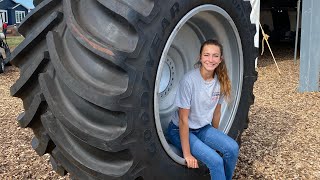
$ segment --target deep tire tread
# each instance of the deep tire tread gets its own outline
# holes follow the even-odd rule
[[[20,114],[17,119],[18,122],[20,127],[27,128],[25,127],[30,127],[31,122],[39,118],[39,114],[41,113],[41,107],[42,109],[44,105],[45,106],[44,98],[43,94],[39,94],[35,96],[29,108],[26,112]]]
[[[90,127],[78,120],[69,113],[64,110],[68,108],[63,104],[57,102],[62,102],[63,97],[59,97],[57,88],[55,84],[53,79],[47,74],[41,74],[39,78],[39,82],[46,101],[52,113],[57,115],[55,118],[59,119],[60,122],[69,129],[70,132],[79,138],[83,141],[93,146],[101,149],[107,151],[115,152],[120,151],[129,147],[133,142],[126,144],[119,144],[119,139],[123,139],[126,135],[125,130],[121,131],[118,136],[114,138],[110,138],[115,131],[110,128],[106,129],[106,132],[102,131],[96,131]],[[108,117],[108,113],[118,119],[114,121],[124,121],[121,119],[126,119],[130,117],[122,115],[125,113],[119,113],[109,112],[105,110],[104,114]],[[127,126],[128,129],[130,129],[130,122]],[[82,130],[79,126],[79,124],[82,124]],[[113,127],[117,127],[114,124]],[[99,136],[95,135],[99,133]],[[91,109],[86,109],[89,111]]]
[[[36,152],[39,156],[43,156],[46,153],[51,152],[50,145],[51,143],[52,145],[52,142],[50,138],[47,133],[42,133],[40,136],[40,138],[36,137],[33,138],[31,142],[32,147]]]
[[[87,45],[91,46],[95,51],[99,51],[110,56],[115,56],[117,52],[123,52],[132,53],[136,48],[138,44],[139,36],[137,30],[137,28],[133,26],[135,23],[129,21],[123,17],[106,8],[102,9],[100,3],[89,1],[86,5],[95,6],[95,11],[90,12],[96,14],[95,16],[102,15],[99,13],[103,13],[106,21],[110,21],[108,26],[104,28],[112,28],[119,31],[115,35],[111,29],[99,29],[99,27],[93,28],[91,26],[87,26],[84,19],[79,19],[79,14],[86,13],[88,9],[82,9],[76,6],[79,4],[75,1],[69,0],[65,0],[64,10],[68,16],[67,20],[67,24],[70,30],[77,36],[82,38],[82,41],[85,41]],[[104,33],[99,33],[104,30]],[[92,7],[89,8],[92,9]]]
[[[117,152],[108,152],[100,150],[86,144],[76,137],[71,133],[55,118],[51,112],[47,112],[41,116],[41,121],[44,127],[49,135],[52,139],[56,146],[53,153],[54,158],[56,153],[62,152],[64,157],[65,157],[75,165],[79,168],[86,171],[91,174],[93,174],[99,179],[106,179],[110,178],[114,176],[121,176],[125,174],[129,170],[132,165],[133,161],[132,156],[129,150],[125,150]],[[67,169],[68,169],[68,162],[58,161]],[[100,172],[95,171],[97,167],[99,165]],[[60,139],[64,139],[64,142],[58,140]],[[82,148],[78,149],[80,145]],[[116,159],[111,157],[117,157]]]
[[[30,65],[25,65],[29,67],[24,69],[26,69],[23,73],[22,71],[20,77],[16,82],[10,89],[11,96],[13,96],[18,97],[21,92],[26,90],[24,89],[28,87],[28,82],[30,82],[32,78],[37,78],[38,74],[43,71],[43,70],[49,61],[49,54],[48,52],[44,52],[41,56],[32,61],[27,61],[31,63]]]
[[[19,33],[26,37],[36,29],[39,25],[38,25],[42,18],[43,18],[44,14],[48,14],[49,11],[49,13],[62,1],[60,0],[46,0],[42,2],[37,6],[29,13],[27,15],[23,20],[19,26],[18,29]]]
[[[48,32],[62,20],[63,14],[60,12],[54,12],[30,35],[22,42],[21,42],[15,50],[15,51],[12,52],[11,56],[10,63],[16,66],[20,67],[18,59],[22,59],[21,56],[31,51],[34,46],[45,37]]]
[[[78,169],[71,163],[70,162],[58,149],[54,149],[52,152],[50,159],[51,164],[54,170],[58,173],[57,171],[63,172],[65,171],[69,172],[73,172],[77,171],[77,173],[74,177],[75,180],[78,180],[79,177],[86,180],[97,180],[97,178],[89,175],[89,174],[83,171]],[[57,162],[59,162],[59,165],[57,165]]]
[[[49,32],[47,38],[47,42],[51,60],[55,70],[57,71],[58,76],[61,76],[61,80],[74,92],[79,96],[96,105],[109,110],[114,111],[125,111],[134,107],[129,107],[121,106],[118,102],[120,97],[128,93],[131,94],[130,88],[128,88],[126,92],[122,94],[120,93],[115,94],[121,94],[120,96],[115,96],[111,94],[106,94],[106,92],[102,92],[94,89],[81,81],[71,74],[63,65],[62,60],[65,56],[64,50],[62,48],[61,40],[56,32]],[[132,70],[128,71],[129,78],[129,82],[136,77]],[[130,84],[127,86],[130,87]]]
[[[54,149],[50,158],[50,162],[54,171],[61,176],[63,176],[67,174],[67,172],[63,166],[58,162],[55,160],[54,155],[56,155],[58,150]]]

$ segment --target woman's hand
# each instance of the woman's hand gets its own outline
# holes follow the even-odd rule
[[[197,159],[191,155],[187,156],[186,155],[185,159],[187,163],[187,167],[190,168],[199,168]]]

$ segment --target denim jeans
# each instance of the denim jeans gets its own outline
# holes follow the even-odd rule
[[[211,176],[211,180],[225,180],[223,179],[231,180],[236,164],[238,157],[239,147],[236,141],[231,138],[227,135],[217,129],[213,128],[210,124],[199,129],[194,130],[189,128],[189,136],[190,150],[192,155],[199,161],[205,164],[208,168]],[[182,150],[179,131],[179,127],[178,127],[170,121],[168,128],[168,137],[170,142],[176,147],[181,150]],[[222,155],[222,157],[216,152],[219,151]]]

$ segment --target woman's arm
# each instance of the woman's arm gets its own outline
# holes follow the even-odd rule
[[[218,129],[221,115],[221,104],[217,104],[217,105],[214,112],[212,122],[212,126],[217,129]]]
[[[190,110],[188,109],[179,108],[179,130],[181,143],[183,154],[183,155],[187,163],[187,166],[190,168],[198,168],[198,164],[197,160],[193,157],[190,151],[189,136],[188,116]]]

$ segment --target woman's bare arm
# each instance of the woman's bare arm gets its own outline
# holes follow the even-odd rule
[[[218,128],[219,126],[221,114],[221,104],[218,104],[215,109],[214,112],[212,121],[212,125],[214,128]]]
[[[197,160],[193,157],[190,151],[189,136],[189,130],[188,119],[189,111],[191,110],[187,109],[179,108],[179,128],[181,144],[182,147],[183,155],[187,163],[187,166],[190,168],[198,168],[198,164]]]

